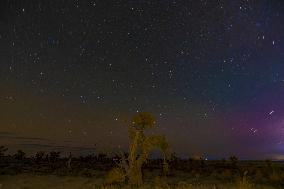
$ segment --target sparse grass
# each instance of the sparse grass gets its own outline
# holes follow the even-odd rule
[[[265,189],[282,188],[280,187],[264,186],[260,186],[256,185],[252,186],[250,182],[246,179],[241,179],[239,183],[218,183],[214,184],[210,183],[206,184],[194,184],[190,182],[185,179],[181,178],[178,179],[182,180],[174,184],[168,184],[168,180],[164,178],[160,177],[156,177],[153,182],[148,182],[139,187],[131,187],[127,185],[109,185],[103,184],[103,179],[97,178],[75,177],[67,176],[61,177],[53,175],[47,176],[38,176],[25,174],[23,175],[18,175],[12,176],[4,175],[0,176],[1,189],[251,189],[249,188],[258,189]]]
[[[277,169],[273,169],[269,175],[269,178],[270,182],[275,183],[280,182],[284,180],[283,173]]]
[[[117,171],[111,172],[110,170],[115,167],[115,163],[101,159],[94,161],[73,158],[71,170],[65,165],[66,159],[58,159],[52,167],[47,161],[43,160],[35,163],[27,158],[21,161],[12,159],[8,157],[2,157],[0,164],[0,189],[62,189],[66,188],[71,189],[148,189],[271,189],[275,188],[279,189],[284,188],[284,165],[280,162],[274,162],[268,166],[262,161],[239,161],[236,167],[229,162],[224,164],[220,161],[206,161],[203,167],[198,160],[189,162],[189,161],[179,159],[175,161],[169,161],[169,170],[168,174],[163,174],[163,159],[151,160],[147,160],[147,164],[142,168],[143,172],[143,184],[138,187],[131,186],[124,177],[126,173],[117,167]],[[105,179],[108,172],[109,174],[110,181]]]
[[[254,185],[248,180],[247,175],[247,170],[244,174],[244,175],[240,180],[237,187],[239,188],[237,189],[253,189],[254,187]]]

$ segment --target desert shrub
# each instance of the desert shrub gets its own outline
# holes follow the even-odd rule
[[[38,153],[37,151],[34,158],[36,163],[38,163],[42,161],[44,157],[45,153],[46,152],[40,151]]]
[[[242,178],[239,180],[238,185],[237,184],[238,189],[253,189],[254,187],[254,185],[248,180],[247,173],[249,172],[245,171]]]
[[[277,182],[282,181],[282,176],[280,171],[274,168],[270,174],[269,175],[269,181],[274,183]]]
[[[266,165],[268,168],[272,168],[272,161],[268,159],[265,160]]]
[[[106,176],[106,183],[109,184],[116,183],[120,183],[125,181],[125,173],[122,169],[118,168],[114,168],[108,172]]]
[[[233,156],[229,157],[229,159],[231,163],[232,166],[235,167],[236,167],[239,160],[238,159],[236,156]]]
[[[264,176],[263,172],[259,169],[257,169],[254,174],[254,179],[258,182],[263,181],[261,180],[265,177]]]
[[[4,156],[6,151],[9,149],[3,146],[0,146],[0,157]]]
[[[154,183],[154,188],[157,189],[170,189],[170,187],[164,177],[161,177],[157,176],[156,178],[155,176]]]
[[[54,162],[58,161],[58,160],[60,156],[60,152],[52,151],[50,152],[48,157],[50,162]]]
[[[92,177],[93,175],[93,174],[91,170],[87,168],[84,168],[80,173],[81,176],[88,177]]]
[[[19,160],[23,160],[24,159],[26,154],[24,154],[26,153],[21,150],[18,150],[14,156],[15,159]]]
[[[233,174],[231,173],[233,172],[228,169],[225,169],[221,174],[223,179],[228,179],[232,178]]]
[[[210,175],[210,176],[214,178],[218,178],[219,175],[217,170],[213,170]]]

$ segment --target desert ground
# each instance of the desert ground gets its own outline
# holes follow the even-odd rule
[[[261,189],[284,188],[284,166],[281,162],[263,161],[240,161],[233,158],[226,160],[210,161],[189,159],[183,160],[177,158],[169,162],[169,172],[165,175],[162,171],[162,160],[149,160],[143,167],[143,184],[140,186],[130,186],[126,181],[122,182],[109,182],[106,176],[111,169],[117,166],[115,158],[108,158],[102,155],[97,157],[74,158],[68,163],[68,158],[59,158],[52,161],[44,159],[26,158],[20,160],[10,157],[2,158],[0,166],[0,189],[47,189],[51,188],[58,189],[92,189],[99,188],[103,189],[130,188],[147,188],[164,189],[168,188],[187,189],[253,189]]]

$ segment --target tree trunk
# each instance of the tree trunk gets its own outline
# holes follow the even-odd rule
[[[136,164],[134,165],[131,167],[130,166],[129,175],[129,184],[137,186],[139,186],[143,184],[142,176],[142,172],[141,167]]]

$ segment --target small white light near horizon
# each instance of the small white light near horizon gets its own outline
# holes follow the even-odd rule
[[[269,112],[269,115],[271,115],[276,111],[273,110]]]

